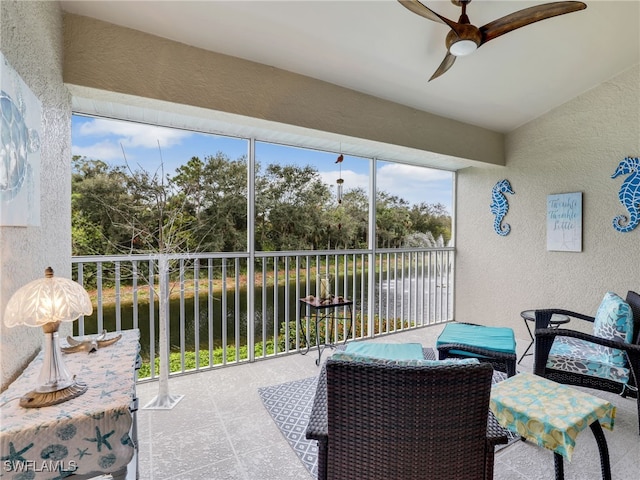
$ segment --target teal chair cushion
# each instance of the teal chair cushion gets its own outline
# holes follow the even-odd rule
[[[595,317],[593,329],[593,334],[598,337],[613,340],[618,339],[629,344],[632,340],[633,334],[633,315],[630,307],[623,299],[613,292],[607,292],[604,297],[599,307]]]
[[[370,342],[354,342],[347,345],[345,351],[356,356],[372,357],[376,358],[392,360],[420,360],[424,359],[422,347],[421,343],[406,343],[398,344]]]
[[[629,381],[630,371],[623,351],[599,345],[577,338],[557,336],[550,351],[546,367],[552,369],[573,372],[585,375],[602,378],[625,384]]]
[[[462,359],[428,360],[423,358],[419,359],[393,359],[368,356],[345,351],[343,352],[336,352],[331,357],[332,360],[338,360],[342,361],[389,365],[406,366],[434,366],[455,365],[478,364],[479,362],[476,358]]]

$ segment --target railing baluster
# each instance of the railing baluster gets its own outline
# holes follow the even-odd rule
[[[222,301],[221,314],[222,348],[222,364],[225,365],[227,364],[227,346],[228,340],[227,317],[227,307],[228,309],[227,300],[227,259],[223,257],[222,262]]]
[[[405,318],[405,306],[407,302],[405,300],[405,293],[406,287],[405,289],[406,279],[406,269],[405,262],[406,256],[404,252],[400,253],[401,268],[400,266],[401,276],[401,281],[402,285],[401,289],[400,316],[400,327],[403,323]],[[397,328],[397,320],[396,322],[394,332]]]
[[[311,335],[310,332],[310,321],[311,323],[310,317],[308,313],[310,308],[304,306],[305,328],[305,334],[306,336],[305,341],[310,342]],[[310,280],[311,272],[311,257],[308,255],[306,255],[306,292],[310,292],[311,278]],[[308,346],[308,342],[304,347]]]
[[[428,321],[431,325],[433,319],[431,314],[432,302],[431,300],[432,296],[432,252],[428,252],[427,275],[428,282],[427,289],[427,296],[428,300],[427,313]]]
[[[278,313],[278,291],[277,287],[278,281],[278,265],[279,257],[275,256],[273,258],[273,314],[272,318],[273,322],[273,338],[276,343],[274,346],[274,353],[278,354],[278,348],[277,341],[279,329],[277,311]]]
[[[148,295],[149,299],[149,333],[150,341],[149,350],[150,366],[151,378],[156,378],[155,359],[155,332],[154,309],[154,305],[155,301],[154,296],[154,288],[155,284],[154,275],[154,261],[149,258],[148,267],[148,285],[149,291]]]
[[[208,294],[207,302],[208,314],[208,344],[209,366],[210,368],[213,364],[214,346],[213,323],[214,325],[213,316],[213,304],[214,292],[213,269],[213,259],[209,258],[207,261]]]
[[[341,263],[344,261],[344,256],[336,254],[333,256],[335,276],[336,280],[337,288],[337,295],[341,295],[346,297],[347,294],[345,280],[344,276],[341,283],[340,280]],[[334,323],[333,334],[332,342],[335,343],[339,340],[339,321],[334,319]],[[339,309],[337,316],[344,316],[345,314],[346,306]]]
[[[289,320],[290,316],[290,282],[289,265],[290,257],[286,255],[285,260],[285,269],[284,292],[284,318]],[[284,324],[285,328],[284,337],[284,352],[289,352],[289,335],[290,331],[289,322],[285,320]]]
[[[295,350],[299,350],[300,346],[301,332],[299,327],[300,323],[300,317],[299,298],[301,298],[300,288],[301,278],[301,273],[300,256],[296,255],[295,260],[296,283],[295,290],[295,307],[294,311],[295,331]],[[287,344],[289,343],[289,339],[287,339]],[[286,320],[289,322],[289,319]]]
[[[386,279],[385,298],[386,296],[385,303],[385,314],[384,319],[388,319],[390,316],[390,301],[391,279],[390,275],[391,269],[391,255],[388,253],[381,253],[381,255],[384,255],[386,259]],[[381,323],[380,324],[380,332],[383,331]],[[382,322],[382,317],[380,321]],[[395,295],[395,289],[394,292]]]
[[[265,349],[267,338],[267,272],[267,258],[261,258],[262,264],[262,277],[261,306],[261,322],[263,345],[263,356],[266,356],[266,349]],[[274,354],[276,354],[276,348],[274,345]]]
[[[352,260],[353,264],[352,269],[352,292],[350,297],[353,301],[352,310],[352,315],[353,315],[351,327],[351,339],[355,338],[355,323],[357,316],[356,306],[357,304],[356,300],[357,288],[357,280],[356,276],[357,268],[357,257],[355,253],[352,256]]]
[[[240,273],[239,258],[235,257],[235,299],[234,303],[235,321],[235,328],[234,332],[235,338],[235,359],[237,363],[240,359],[240,292]]]
[[[139,328],[138,309],[138,265],[137,261],[133,260],[132,263],[132,302],[133,328],[135,329]]]
[[[120,331],[122,329],[121,316],[121,296],[120,287],[121,283],[120,272],[120,263],[118,260],[115,264],[115,310],[116,320],[115,324],[116,330]]]
[[[365,325],[373,324],[373,318],[371,323],[368,320],[368,315],[365,315],[365,306],[368,302],[365,301],[365,295],[368,294],[368,274],[366,273],[371,267],[375,268],[375,260],[371,257],[363,253],[361,256],[362,269],[361,280],[361,288],[360,321],[361,328],[360,338],[364,338],[365,334]],[[372,264],[369,263],[371,260]]]
[[[86,288],[84,285],[83,270],[83,264],[84,263],[80,262],[77,265],[77,282],[81,285]],[[85,329],[84,320],[84,316],[80,316],[78,322],[78,332],[80,336],[84,336],[84,327]]]
[[[198,371],[200,367],[200,320],[199,297],[199,259],[195,259],[193,266],[193,283],[194,301],[193,305],[194,325],[194,336],[195,358],[195,367]]]
[[[394,323],[396,322],[398,317],[397,313],[398,301],[398,277],[397,279],[398,273],[398,254],[394,252],[394,287],[393,310],[393,319]],[[390,325],[388,317],[387,322],[385,334],[390,332]]]
[[[181,371],[184,372],[186,367],[185,364],[185,268],[184,259],[181,258],[179,262],[180,297],[179,313],[180,335],[181,366]]]
[[[445,286],[443,281],[442,270],[444,268],[444,264],[443,260],[444,258],[444,254],[443,256],[441,252],[437,255],[440,257],[440,274],[438,275],[440,282],[440,300],[439,304],[440,319],[441,323],[444,320],[443,309],[442,307],[444,303],[444,288]]]
[[[97,327],[97,332],[102,332],[103,328],[103,280],[102,271],[103,263],[99,262],[97,265],[97,316],[98,320]]]
[[[420,252],[420,268],[421,270],[420,279],[420,327],[425,325],[425,290],[425,251]]]
[[[414,289],[414,299],[413,303],[414,313],[414,321],[411,327],[416,327],[421,325],[420,318],[421,318],[421,314],[420,310],[421,306],[421,285],[420,268],[421,260],[420,262],[419,252],[412,252],[411,254],[414,260],[414,277],[413,281]]]

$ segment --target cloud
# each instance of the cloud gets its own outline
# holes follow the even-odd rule
[[[384,163],[378,170],[377,182],[380,189],[384,190],[386,185],[398,185],[398,183],[404,184],[403,188],[407,187],[412,188],[419,186],[423,188],[428,184],[439,183],[443,181],[451,181],[452,177],[452,173],[447,171],[431,169],[423,167],[402,164]]]
[[[450,212],[452,201],[453,173],[450,172],[409,165],[386,163],[381,163],[378,169],[377,182],[377,189],[407,200],[411,204],[418,204],[422,202],[430,204],[442,203]],[[369,175],[355,172],[343,167],[342,176],[345,190],[361,187],[367,192],[369,185]],[[323,181],[333,187],[341,172],[337,169],[335,170],[319,172]]]
[[[122,143],[125,148],[153,148],[158,149],[158,142],[161,148],[169,148],[173,146],[181,144],[183,140],[194,134],[188,131],[157,126],[114,120],[97,118],[82,122],[75,133],[81,137],[100,137],[111,136],[116,137],[114,143],[118,144]]]
[[[89,146],[84,146],[72,145],[72,155],[86,156],[89,159],[98,159],[107,162],[111,162],[124,163],[124,158],[123,153],[120,145],[111,141],[104,140]]]
[[[74,124],[72,151],[74,155],[80,155],[113,163],[124,164],[123,147],[130,166],[137,166],[139,162],[156,165],[159,161],[158,141],[167,170],[179,166],[186,156],[180,154],[174,159],[168,150],[172,147],[184,144],[188,147],[190,143],[187,139],[195,133],[181,130],[108,119],[84,117]],[[451,211],[452,197],[453,174],[450,172],[409,165],[386,162],[378,162],[377,189],[407,200],[411,205],[423,202],[430,204],[441,203]],[[320,169],[319,174],[324,182],[332,188],[336,187],[336,180],[342,176],[346,191],[356,188],[369,189],[368,162],[344,163],[340,172],[339,166],[335,164],[333,154],[312,163]],[[278,163],[284,161],[296,164],[302,164],[299,158],[301,154],[299,150],[276,148],[277,156],[284,157]],[[262,161],[271,161],[267,154]],[[295,156],[291,158],[291,152],[295,152]],[[321,170],[326,166],[330,170]],[[330,161],[324,161],[330,157]]]
[[[407,200],[411,204],[418,204],[424,202],[428,204],[442,203],[450,212],[452,203],[453,173],[446,171],[401,164],[385,163],[378,169],[377,182],[377,188]]]
[[[367,191],[369,186],[369,179],[368,175],[358,173],[347,169],[343,169],[341,178],[344,179],[344,187],[346,191],[360,187]],[[323,171],[319,172],[322,181],[332,187],[336,187],[336,181],[340,176],[340,172],[337,168],[335,171]]]

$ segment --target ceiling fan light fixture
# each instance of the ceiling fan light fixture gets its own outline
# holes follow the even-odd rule
[[[469,55],[481,46],[490,41],[512,31],[536,22],[557,16],[579,11],[587,8],[586,4],[580,1],[554,1],[522,9],[497,19],[480,27],[472,25],[466,13],[466,9],[471,0],[450,0],[453,4],[462,8],[461,14],[458,22],[449,19],[428,8],[419,0],[398,0],[404,7],[416,14],[434,22],[447,25],[450,29],[445,39],[447,54],[435,73],[431,76],[430,81],[448,71],[455,62],[456,57]]]
[[[473,41],[463,39],[458,41],[451,44],[449,48],[450,53],[455,56],[465,56],[470,54],[474,52],[479,46]]]

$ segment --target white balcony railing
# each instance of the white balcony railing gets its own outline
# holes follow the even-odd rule
[[[151,379],[159,375],[156,363],[149,360],[159,358],[159,286],[163,284],[170,299],[166,320],[168,340],[172,353],[171,372],[177,374],[297,352],[306,347],[305,332],[314,331],[304,310],[299,309],[299,299],[316,293],[316,278],[329,278],[332,292],[354,301],[353,315],[354,323],[349,339],[364,338],[452,320],[454,249],[450,248],[426,249],[411,249],[327,251],[185,254],[164,256],[162,263],[159,255],[88,256],[73,258],[73,277],[89,291],[94,303],[93,315],[78,320],[75,334],[82,335],[139,327],[141,334],[141,356],[148,365],[140,377]],[[333,331],[334,340],[343,340],[346,330],[343,325]],[[320,337],[328,333],[323,322]],[[167,265],[166,272],[159,271],[159,265]],[[159,281],[162,274],[166,282]]]

